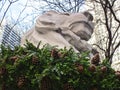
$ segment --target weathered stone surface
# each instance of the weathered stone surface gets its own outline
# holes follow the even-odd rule
[[[44,15],[39,16],[34,27],[30,30],[22,37],[21,43],[22,47],[26,42],[26,39],[30,42],[37,46],[40,41],[42,41],[42,44],[40,48],[45,44],[47,43],[53,46],[58,46],[58,48],[63,48],[65,47],[69,49],[71,47],[73,47],[76,52],[89,51],[93,50],[92,49],[91,45],[90,45],[86,42],[90,39],[93,32],[93,21],[92,23],[93,18],[91,14],[87,12],[75,13],[70,13],[72,14],[66,13],[61,13],[53,11],[49,11],[43,14]]]

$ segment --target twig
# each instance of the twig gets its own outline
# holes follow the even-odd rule
[[[107,52],[105,50],[98,45],[96,44],[91,44],[97,46],[99,49],[105,52]]]

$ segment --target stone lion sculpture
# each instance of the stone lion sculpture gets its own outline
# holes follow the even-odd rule
[[[23,47],[26,42],[26,40],[27,40],[32,43],[33,43],[36,47],[41,40],[41,43],[42,41],[40,49],[42,46],[43,45],[48,44],[54,46],[58,45],[58,48],[62,48],[66,47],[68,49],[72,47],[76,52],[91,51],[92,51],[92,46],[86,42],[90,39],[93,32],[94,27],[93,24],[93,17],[90,13],[86,12],[76,13],[61,13],[54,11],[49,11],[38,17],[35,24],[35,25],[32,29],[25,33],[21,40],[21,44]]]

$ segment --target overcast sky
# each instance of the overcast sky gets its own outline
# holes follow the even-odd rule
[[[16,21],[19,16],[19,14],[20,16],[19,21],[23,20],[21,21],[23,22],[20,22],[20,25],[19,26],[25,29],[28,29],[32,27],[33,23],[34,23],[36,18],[34,18],[41,14],[42,10],[42,8],[37,11],[38,7],[41,6],[45,5],[46,4],[40,1],[40,4],[39,2],[35,2],[34,0],[18,0],[18,1],[12,4],[9,9],[4,20],[8,23],[8,22],[11,23],[15,23]],[[2,18],[5,12],[5,11],[7,8],[9,4],[8,0],[5,1],[7,1],[2,9],[0,9],[0,15],[0,19]],[[2,2],[3,4],[5,0],[2,0],[0,4],[0,8],[1,8]],[[24,12],[20,15],[20,13],[23,11]],[[26,9],[25,7],[26,3],[27,3]],[[29,7],[32,5],[33,7]],[[33,8],[34,6],[36,8]],[[24,18],[26,19],[22,20]],[[12,0],[10,0],[12,1],[14,1]],[[14,0],[15,1],[17,0]],[[28,1],[28,4],[27,2]]]
[[[22,18],[27,17],[32,15],[30,14],[34,12],[34,9],[32,7],[28,7],[31,5],[30,0],[28,0],[28,3],[27,2],[27,0],[18,0],[18,1],[12,4],[7,12],[5,19],[6,18],[5,20],[10,21],[8,20],[12,21],[10,20],[14,21],[18,18],[19,14],[21,19]],[[0,16],[0,20],[2,18],[5,12],[5,11],[7,8],[9,4],[8,0],[4,5],[2,9],[1,8],[1,7],[4,2],[4,1],[5,0],[1,1],[0,6],[0,14],[1,12]],[[32,1],[32,5],[38,6],[37,5],[37,3],[33,3]],[[29,18],[25,19],[25,21],[29,21],[27,20],[30,19],[30,16]],[[26,2],[27,4],[27,5],[25,9]],[[23,13],[20,15],[20,14],[22,11]],[[33,18],[33,15],[32,16]]]

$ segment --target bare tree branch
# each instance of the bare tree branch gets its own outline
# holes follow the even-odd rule
[[[10,2],[6,10],[5,11],[0,23],[0,27],[5,17],[7,12],[12,4],[12,2]]]
[[[108,0],[105,1],[108,1],[109,7],[110,10],[113,15],[114,19],[119,23],[120,23],[120,21],[117,17],[113,9],[112,10],[112,6]],[[113,0],[116,1],[118,0]]]
[[[0,27],[2,23],[9,9],[12,4],[18,1],[20,0],[18,0],[12,1],[8,0],[9,2],[9,4],[3,15],[3,16],[0,22]]]
[[[1,5],[0,12],[1,12],[6,2],[6,0],[5,1],[4,3],[3,1],[2,7]]]
[[[116,33],[117,33],[120,27],[120,22],[116,29],[114,33],[112,38],[114,38]]]
[[[51,9],[64,12],[79,12],[80,10],[81,5],[83,5],[84,0],[41,0],[47,3],[49,8],[50,9]],[[53,7],[54,7],[54,8],[53,9]]]
[[[111,58],[112,58],[116,50],[120,45],[120,40],[117,45],[115,47],[112,53],[111,54]]]
[[[26,8],[28,3],[28,0],[27,0],[25,6],[24,7],[18,16],[18,17],[14,25],[12,26],[11,31],[13,29],[18,22],[21,22],[19,20],[22,14]],[[21,20],[21,21],[25,19],[25,17]]]
[[[101,6],[101,8],[104,13],[102,14],[103,16],[103,18],[99,19],[104,23],[98,22],[96,23],[102,23],[100,24],[105,25],[106,28],[104,29],[108,32],[106,33],[108,37],[108,38],[109,39],[105,40],[106,44],[105,55],[108,60],[109,60],[110,64],[112,63],[112,58],[116,50],[120,45],[119,34],[120,25],[120,21],[118,17],[117,16],[117,11],[120,9],[118,8],[117,9],[116,11],[116,6],[118,0],[94,0],[97,4]],[[101,49],[103,51],[102,49],[104,49],[99,46],[101,45],[97,45],[97,47]],[[120,7],[119,4],[117,7],[119,7]]]
[[[105,50],[98,45],[96,44],[92,44],[96,46],[101,50],[105,52],[107,52]]]

